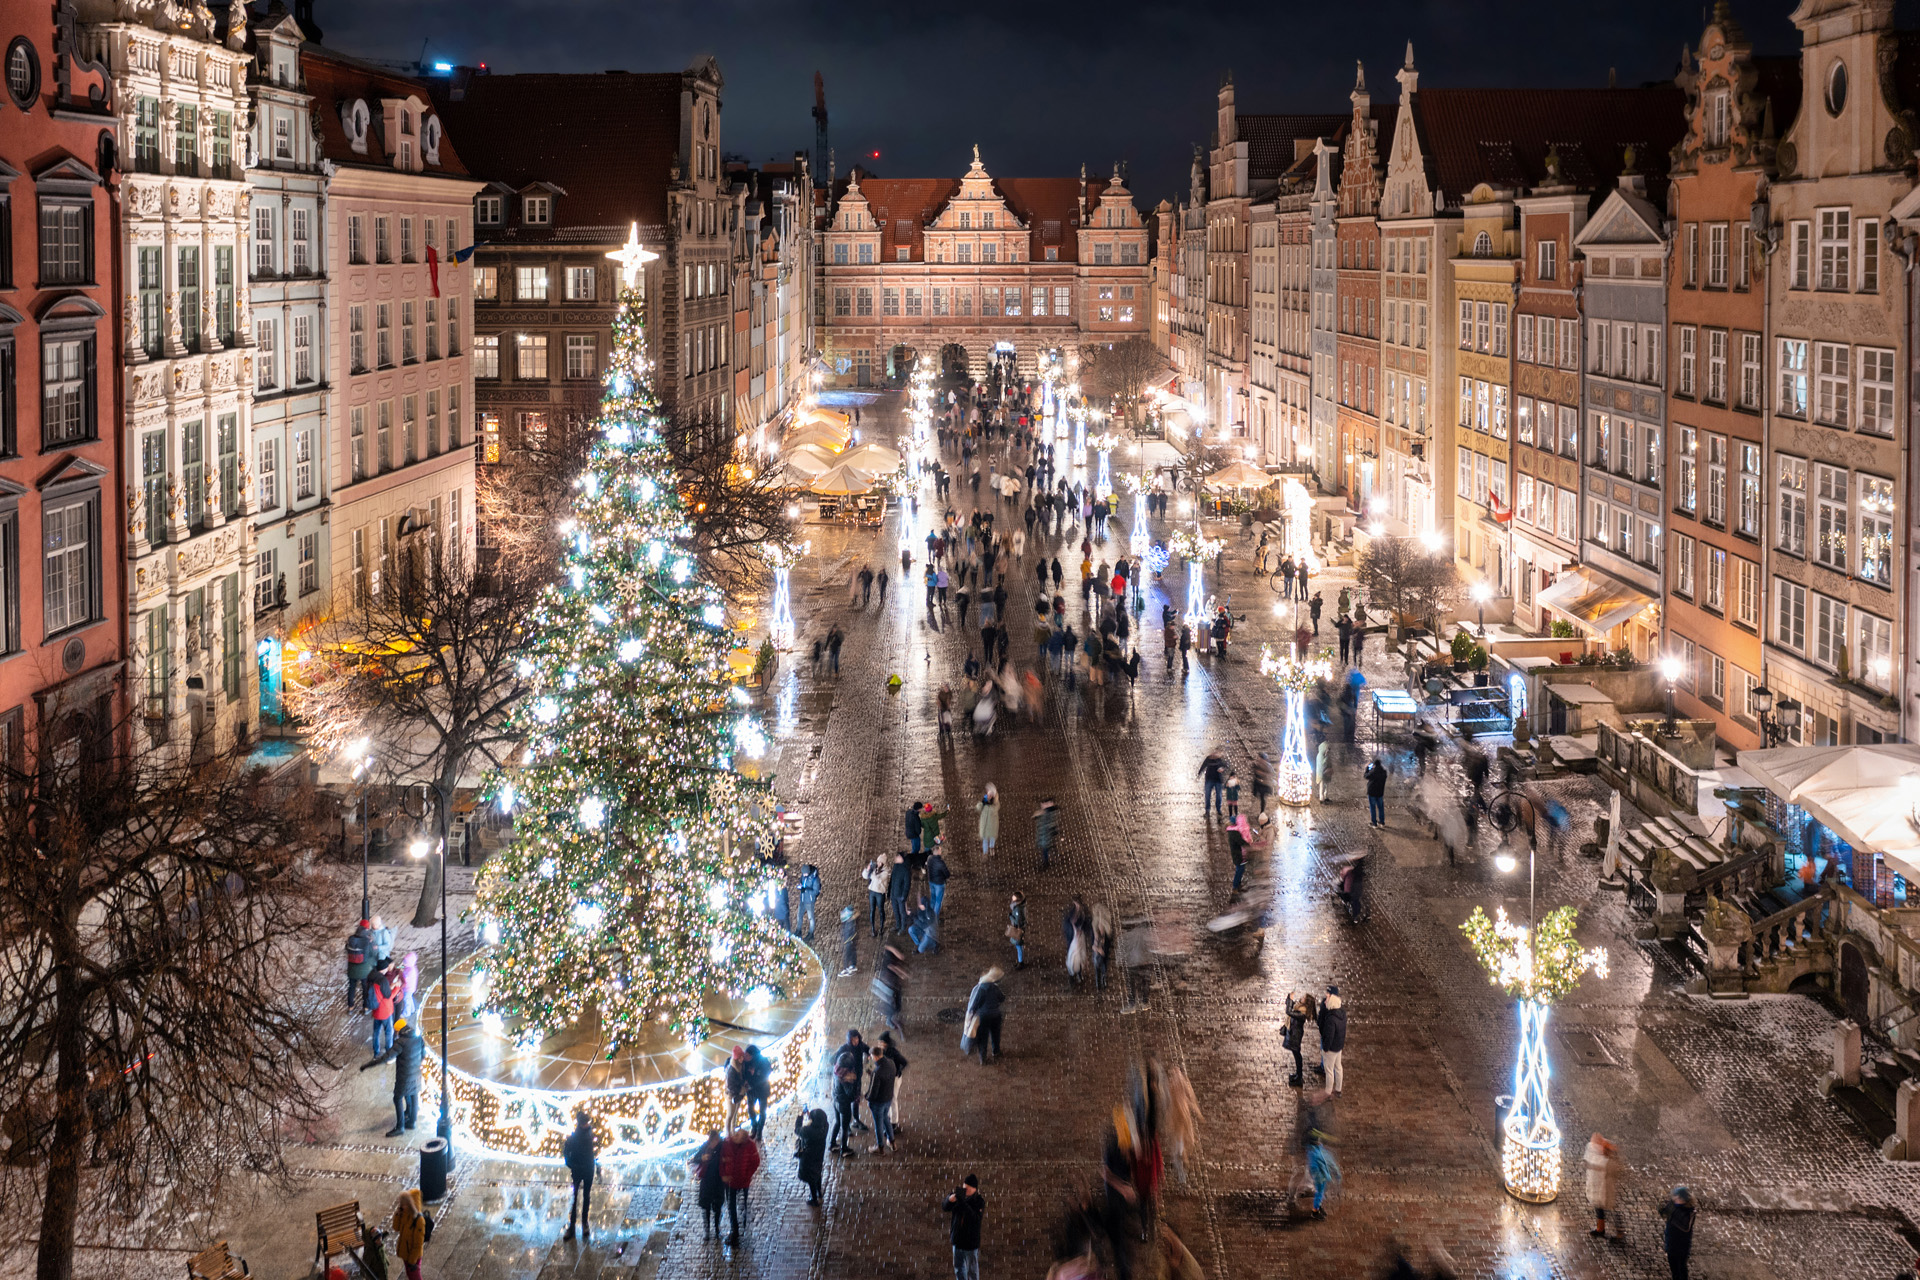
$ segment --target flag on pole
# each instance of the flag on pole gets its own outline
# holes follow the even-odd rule
[[[464,264],[473,256],[478,247],[477,243],[460,250],[450,252],[449,259],[453,264]]]
[[[432,245],[426,245],[426,263],[429,272],[431,293],[434,298],[440,297],[440,290],[438,281],[439,271],[439,261],[436,248]]]

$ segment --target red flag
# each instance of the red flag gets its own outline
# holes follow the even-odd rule
[[[438,283],[438,255],[434,246],[428,245],[426,249],[426,261],[429,272],[432,296],[437,298],[441,295]]]

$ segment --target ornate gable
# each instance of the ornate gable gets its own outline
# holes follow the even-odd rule
[[[1431,217],[1435,210],[1434,191],[1416,117],[1418,78],[1412,44],[1408,41],[1403,64],[1396,76],[1401,92],[1394,132],[1394,143],[1387,159],[1386,175],[1382,192],[1381,213],[1383,217]]]

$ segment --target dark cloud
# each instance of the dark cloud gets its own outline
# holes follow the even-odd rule
[[[1358,0],[1329,4],[1116,2],[1077,6],[848,3],[842,0],[322,0],[317,7],[327,44],[346,52],[387,59],[487,63],[497,71],[673,70],[706,53],[718,57],[727,80],[724,146],[755,161],[782,157],[812,144],[812,74],[823,73],[840,169],[878,149],[877,170],[903,176],[957,175],[976,141],[993,172],[1055,176],[1127,162],[1136,192],[1147,202],[1184,191],[1191,145],[1208,143],[1219,76],[1231,67],[1244,111],[1344,111],[1358,58],[1376,100],[1396,98],[1395,71],[1411,38],[1424,85],[1604,85],[1611,70],[1622,85],[1672,79],[1683,44],[1698,39],[1706,7],[1672,0],[1616,0],[1610,7],[1508,0]],[[1761,53],[1786,53],[1798,48],[1787,3],[1734,6]]]

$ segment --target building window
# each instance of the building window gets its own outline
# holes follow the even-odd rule
[[[899,289],[894,287],[882,287],[882,316],[900,316],[900,302]]]
[[[836,243],[833,247],[833,264],[838,265],[846,265],[849,260],[847,243]]]
[[[549,296],[548,281],[548,270],[545,266],[529,267],[516,267],[516,301],[525,302],[546,302]]]
[[[1070,313],[1070,304],[1071,290],[1070,286],[1055,286],[1053,300],[1053,314],[1060,317],[1067,317]]]
[[[393,363],[391,314],[391,304],[386,302],[375,303],[376,356],[378,367],[383,368],[391,367]]]
[[[1707,283],[1709,287],[1725,288],[1728,283],[1729,251],[1729,223],[1712,223],[1708,227]]]
[[[1707,435],[1706,499],[1705,522],[1724,529],[1726,523],[1727,483],[1726,467],[1727,459],[1727,442],[1725,436]]]
[[[1885,691],[1890,689],[1891,673],[1891,622],[1858,609],[1854,609],[1856,642],[1851,674],[1853,678],[1873,688]]]
[[[1776,599],[1775,641],[1783,647],[1798,652],[1804,652],[1806,647],[1806,621],[1807,605],[1805,588],[1786,579],[1776,578],[1774,595]]]
[[[438,329],[438,301],[429,297],[424,303],[424,357],[428,360],[439,359]]]
[[[1792,288],[1803,290],[1809,287],[1811,272],[1812,246],[1811,222],[1795,221],[1789,225],[1790,253],[1790,275]]]
[[[1758,538],[1761,532],[1761,503],[1760,446],[1740,441],[1737,446],[1739,472],[1738,479],[1739,485],[1738,532],[1749,537]]]
[[[1815,624],[1813,660],[1829,668],[1836,668],[1844,660],[1848,634],[1847,619],[1848,605],[1815,592],[1814,599]]]
[[[1738,573],[1737,621],[1750,629],[1757,629],[1760,615],[1760,582],[1758,563],[1736,557]]]
[[[95,337],[88,335],[71,337],[48,335],[42,338],[42,438],[44,447],[54,448],[95,437],[94,388]]]
[[[436,456],[441,452],[440,429],[440,404],[438,391],[431,389],[426,393],[425,408],[425,448],[427,456]]]
[[[923,314],[923,297],[921,289],[915,286],[909,286],[904,289],[905,316],[918,317]]]
[[[1537,276],[1540,281],[1552,281],[1556,279],[1557,263],[1557,242],[1552,240],[1540,240],[1537,245]]]
[[[1726,400],[1728,369],[1728,333],[1724,330],[1708,330],[1708,349],[1706,399],[1715,403],[1724,404]]]
[[[303,429],[293,433],[294,451],[294,495],[297,500],[309,500],[315,495],[313,456],[313,430]]]
[[[41,201],[39,211],[39,272],[41,285],[88,284],[92,277],[91,203]]]
[[[414,222],[411,216],[402,216],[399,220],[400,244],[400,258],[403,263],[410,263],[415,261],[414,252]]]
[[[870,243],[862,243],[857,246],[857,262],[862,265],[871,265],[874,261],[875,245]],[[965,246],[962,246],[963,254],[961,260],[966,261],[964,254]]]
[[[484,334],[476,336],[473,351],[474,374],[477,379],[497,379],[500,375],[500,335]]]
[[[204,473],[204,454],[203,423],[200,419],[184,423],[181,434],[181,475],[185,492],[185,517],[188,528],[197,529],[203,526],[206,516],[206,489]],[[164,436],[156,451],[164,472]]]
[[[523,197],[523,222],[531,226],[544,226],[549,224],[551,219],[551,197],[544,195],[531,195]]]
[[[567,335],[566,342],[566,376],[570,379],[587,379],[597,376],[597,342],[594,335]]]
[[[1675,534],[1673,538],[1673,591],[1680,596],[1691,598],[1694,594],[1694,570],[1695,540],[1687,535]]]
[[[473,295],[476,301],[489,301],[498,299],[498,268],[490,266],[483,266],[475,269],[473,276]]]
[[[402,362],[408,364],[415,363],[417,356],[416,348],[415,305],[410,299],[400,303],[401,325],[401,354]]]
[[[43,605],[46,634],[55,635],[94,620],[99,615],[98,570],[98,496],[97,492],[78,500],[48,506],[43,512]]]
[[[1707,549],[1702,599],[1703,607],[1718,613],[1724,611],[1726,568],[1726,551],[1710,545]]]
[[[1870,218],[1860,221],[1860,268],[1859,291],[1866,293],[1878,292],[1880,244],[1880,225]]]
[[[1894,489],[1892,481],[1860,473],[1857,478],[1857,537],[1856,572],[1861,579],[1891,589],[1893,537]]]
[[[1817,365],[1815,412],[1816,421],[1843,428],[1849,424],[1850,361],[1848,347],[1839,344],[1819,343],[1815,345]]]
[[[255,364],[257,389],[263,391],[274,389],[277,385],[275,342],[275,320],[259,318],[256,322],[256,347]]]
[[[1741,356],[1740,407],[1754,409],[1759,408],[1761,376],[1761,336],[1753,333],[1742,333],[1741,337]]]
[[[1779,393],[1776,409],[1782,415],[1803,418],[1807,416],[1809,388],[1809,345],[1808,341],[1782,338],[1779,343]]]
[[[1849,523],[1847,470],[1816,463],[1814,467],[1815,491],[1815,536],[1813,544],[1813,560],[1842,573],[1846,573],[1848,562],[1848,537]]]
[[[417,397],[409,396],[402,400],[401,436],[404,464],[413,464],[420,457],[417,434]]]
[[[997,259],[997,245],[992,242],[983,242],[981,246],[981,253],[980,262],[985,263],[994,263]]]
[[[1685,396],[1695,395],[1697,353],[1696,349],[1697,331],[1693,326],[1682,326],[1675,329],[1678,343],[1678,355],[1676,375],[1676,393]],[[1604,333],[1604,328],[1598,331]]]
[[[262,513],[276,509],[279,504],[278,463],[279,457],[278,440],[270,438],[257,441],[256,454],[256,508]]]
[[[1819,237],[1818,242],[1819,263],[1818,288],[1822,290],[1847,290],[1851,283],[1850,255],[1852,231],[1850,210],[1843,208],[1818,210]]]
[[[596,299],[596,268],[589,266],[584,267],[568,267],[566,273],[566,297],[567,301],[591,302]]]
[[[298,593],[303,597],[316,592],[319,586],[318,559],[319,536],[317,532],[301,536],[298,543]]]
[[[834,315],[843,317],[851,315],[852,307],[852,291],[849,287],[841,286],[835,288],[834,297]]]
[[[459,304],[458,299],[449,297],[446,301],[446,356],[451,357],[460,355],[460,325],[458,312]]]
[[[1730,134],[1730,92],[1723,88],[1712,91],[1706,96],[1703,115],[1703,129],[1706,147],[1719,148],[1728,145]]]
[[[523,334],[516,335],[516,378],[522,380],[543,380],[548,377],[547,360],[548,337],[544,334]]]
[[[498,195],[481,195],[476,200],[476,223],[485,226],[498,226],[503,220],[503,198]]]
[[[310,216],[308,210],[296,208],[290,211],[290,233],[292,253],[292,272],[297,275],[307,275],[311,270]]]
[[[375,259],[377,263],[391,263],[390,232],[390,219],[383,215],[377,215],[374,220],[375,238]]]
[[[1681,426],[1677,431],[1677,469],[1675,495],[1676,509],[1691,515],[1697,511],[1697,439],[1695,429]]]
[[[1864,432],[1891,437],[1894,430],[1894,351],[1885,349],[1860,348],[1859,353],[1859,429]],[[1846,349],[1841,347],[1835,349],[1844,355]]]
[[[238,424],[238,415],[226,413],[217,420],[215,441],[220,489],[220,509],[225,517],[231,519],[239,514],[241,507]]]
[[[159,100],[151,97],[138,97],[135,101],[134,126],[134,153],[135,169],[140,172],[159,173],[160,148],[159,143]]]
[[[304,385],[314,381],[314,364],[312,344],[312,318],[304,314],[293,317],[292,344],[293,381],[295,385]]]
[[[255,207],[253,220],[254,236],[254,262],[253,273],[255,277],[267,277],[274,274],[275,266],[274,241],[274,211],[271,206],[263,204]]]
[[[1807,462],[1803,459],[1778,455],[1778,548],[1796,555],[1805,555],[1807,522]]]
[[[268,612],[274,607],[276,595],[275,586],[277,575],[277,550],[269,548],[260,550],[256,553],[254,578],[253,605],[256,614]]]
[[[352,214],[347,216],[347,238],[348,260],[350,264],[358,265],[366,262],[365,252],[364,219],[361,214]]]

